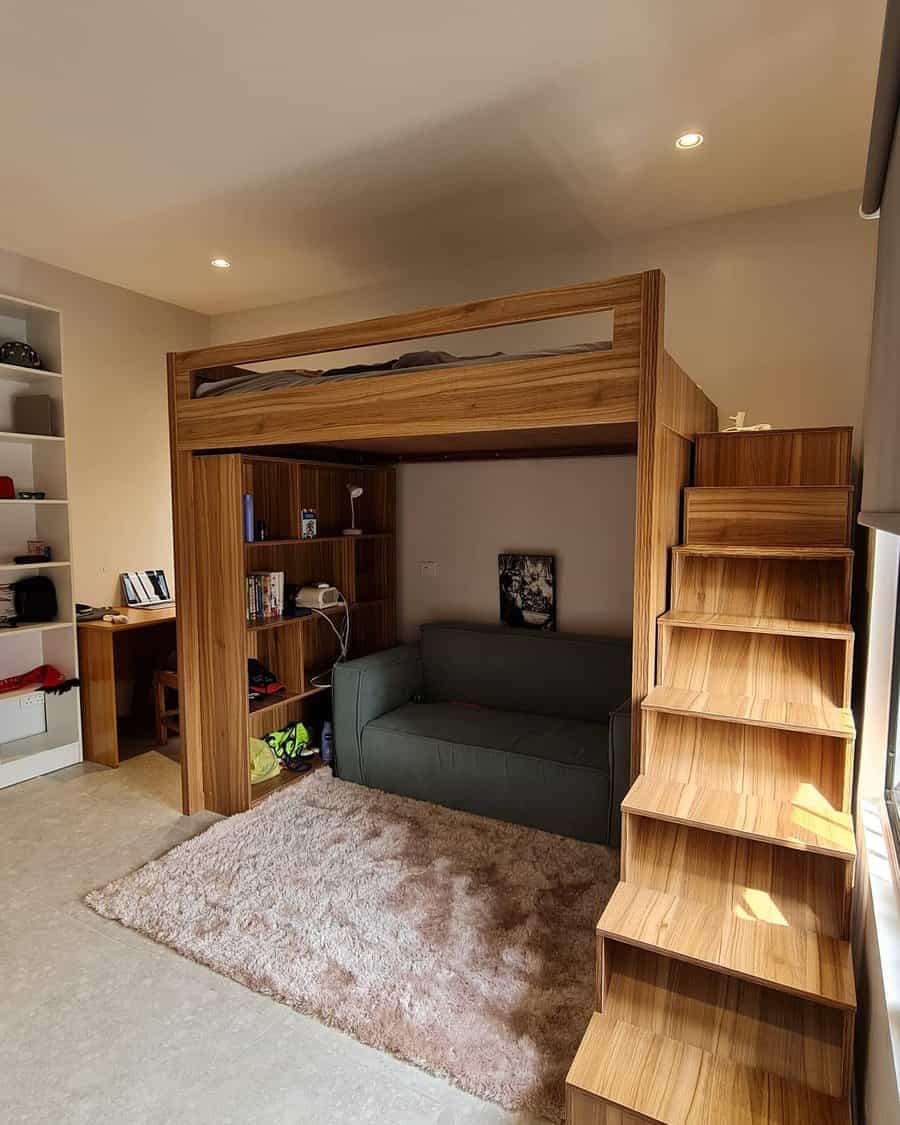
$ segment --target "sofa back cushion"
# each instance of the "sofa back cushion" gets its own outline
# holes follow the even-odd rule
[[[421,646],[426,696],[431,701],[461,702],[505,710],[577,719],[607,721],[610,712],[631,695],[631,641],[516,629],[505,626],[434,624],[421,627]]]

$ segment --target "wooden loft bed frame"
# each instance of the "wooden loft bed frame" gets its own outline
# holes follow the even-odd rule
[[[717,408],[664,350],[664,277],[658,269],[601,282],[526,293],[168,355],[168,364],[178,618],[178,638],[184,810],[187,814],[205,807],[203,778],[204,748],[200,697],[201,667],[216,659],[202,633],[198,591],[198,542],[206,530],[194,520],[198,454],[216,451],[249,451],[297,446],[360,452],[387,460],[438,458],[480,453],[545,455],[637,451],[637,470],[632,698],[633,708],[632,757],[635,773],[640,743],[640,702],[655,682],[656,619],[666,608],[669,548],[678,542],[682,486],[689,483],[694,435],[717,428]],[[258,363],[384,343],[605,311],[614,316],[610,350],[478,363],[350,381],[197,399],[191,397],[199,373]]]

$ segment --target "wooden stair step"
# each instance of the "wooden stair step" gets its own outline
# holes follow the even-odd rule
[[[849,1102],[832,1098],[773,1074],[719,1058],[699,1048],[596,1012],[592,1017],[567,1077],[567,1125],[584,1125],[604,1119],[592,1114],[597,1100],[659,1125],[809,1125],[851,1125]]]
[[[848,623],[800,621],[784,618],[767,617],[685,611],[669,611],[659,618],[660,623],[665,626],[740,632],[750,632],[821,639],[851,640],[854,634],[852,627]]]
[[[680,545],[672,548],[673,553],[687,557],[710,557],[826,561],[853,558],[854,550],[847,547],[768,546],[740,545]]]
[[[754,840],[764,843],[853,861],[857,855],[851,814],[835,810],[807,786],[803,789],[803,800],[781,801],[752,794],[738,793],[687,783],[679,783],[642,774],[638,776],[622,803],[623,812]]]
[[[852,533],[852,488],[843,486],[695,487],[684,488],[684,543],[695,546],[752,545],[787,547],[849,547]]]
[[[597,926],[598,935],[642,948],[838,1008],[855,1010],[856,1004],[851,945],[847,942],[801,929],[748,917],[744,907],[714,906],[628,883],[618,884]]]
[[[850,709],[837,707],[824,699],[816,704],[705,692],[684,688],[655,686],[648,694],[642,704],[643,709],[696,716],[711,719],[851,739],[855,738],[855,725]]]

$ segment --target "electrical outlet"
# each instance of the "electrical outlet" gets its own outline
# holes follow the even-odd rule
[[[419,563],[420,569],[420,574],[422,577],[435,578],[438,576],[439,567],[437,561],[423,561]]]
[[[38,707],[43,708],[45,702],[43,694],[38,692],[34,692],[19,697],[19,707],[22,710]]]

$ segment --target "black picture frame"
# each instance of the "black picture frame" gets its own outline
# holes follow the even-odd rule
[[[557,627],[555,556],[543,554],[501,553],[498,557],[500,620],[509,627],[550,631],[555,631]]]

